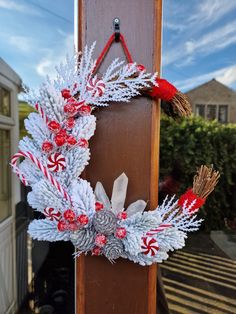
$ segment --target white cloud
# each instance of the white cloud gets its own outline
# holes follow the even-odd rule
[[[165,21],[164,19],[163,23],[163,27],[174,31],[182,31],[185,27],[185,26],[178,23],[172,23],[168,21]]]
[[[52,54],[51,52],[49,57],[49,55],[41,60],[37,66],[36,65],[36,70],[39,75],[43,77],[44,77],[52,71],[49,72],[49,69],[50,71],[53,65],[52,56],[51,58]]]
[[[235,83],[236,83],[236,65],[226,67],[207,73],[186,79],[177,81],[174,84],[181,90],[185,91],[195,87],[214,78],[221,82],[222,83],[229,86]]]
[[[219,20],[225,15],[232,11],[232,10],[236,9],[236,1],[234,0],[202,0],[204,1],[200,1],[198,5],[195,13],[189,17],[188,22],[195,23],[199,25],[200,26],[204,24],[205,25],[209,25]]]
[[[11,0],[0,0],[0,8],[10,10],[19,12],[23,13],[36,15],[40,15],[40,13],[32,7],[24,4],[21,4],[15,1]]]
[[[195,59],[194,56],[191,55],[187,57],[175,64],[176,67],[179,68],[180,68],[192,65],[195,63]]]
[[[32,39],[25,36],[21,36],[13,35],[14,36],[9,36],[8,41],[8,42],[18,50],[19,50],[24,53],[28,53],[32,51],[32,48],[33,44]]]
[[[220,75],[216,75],[216,79],[223,83],[223,84],[230,85],[236,83],[236,65],[234,66],[223,69],[225,70],[221,72]]]
[[[183,60],[189,56],[195,57],[195,55],[199,56],[203,56],[211,54],[223,49],[235,43],[236,43],[236,35],[235,31],[236,27],[236,21],[233,21],[208,33],[203,35],[195,40],[188,40],[184,43],[180,43],[175,47],[170,50],[163,56],[163,65],[167,65],[177,61],[182,61],[183,65],[184,64]]]
[[[64,43],[61,44],[60,49],[56,46],[55,49],[46,49],[44,50],[45,54],[40,61],[36,66],[36,71],[40,76],[44,77],[49,74],[51,76],[55,75],[55,66],[59,64],[60,62],[64,61],[67,54],[72,54],[74,50],[74,46],[73,45],[74,43],[73,38],[73,34],[69,34],[65,39]]]
[[[11,10],[20,11],[18,12],[23,12],[25,8],[25,6],[23,5],[10,0],[0,0],[0,8]]]

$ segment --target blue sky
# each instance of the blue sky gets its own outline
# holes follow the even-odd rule
[[[188,90],[195,86],[214,78],[231,87],[236,89],[236,0],[231,0],[164,0],[164,16],[163,20],[164,24],[163,33],[163,76],[174,82],[179,89]]]
[[[231,87],[236,89],[236,0],[164,0],[163,37],[163,59],[162,76],[174,83],[180,89],[186,91],[202,83],[214,78]],[[52,73],[54,66],[60,62],[67,53],[73,52],[73,11],[74,7],[73,0],[0,0],[0,55],[22,78],[26,84],[32,87],[37,87],[47,73]]]

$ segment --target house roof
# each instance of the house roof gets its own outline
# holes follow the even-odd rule
[[[214,78],[213,79],[198,86],[192,89],[185,93],[187,94],[207,88],[207,89],[211,88],[216,89],[216,88],[233,95],[235,95],[236,92],[234,90],[223,84]]]
[[[234,90],[223,84],[215,79],[213,79],[187,92],[186,93],[189,98],[191,102],[208,103],[214,102],[218,103],[222,102],[223,103],[235,101],[236,93]]]
[[[21,89],[22,84],[22,80],[18,74],[0,57],[0,75],[1,75],[12,82],[12,83],[16,85]]]

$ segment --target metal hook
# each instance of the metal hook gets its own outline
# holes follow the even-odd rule
[[[115,36],[115,41],[118,42],[119,42],[120,38],[120,20],[117,16],[116,19],[115,17],[113,21],[113,25]]]

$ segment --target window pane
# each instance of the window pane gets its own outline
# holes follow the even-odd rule
[[[212,120],[216,119],[217,118],[216,115],[216,105],[208,105],[207,108],[207,119]]]
[[[220,105],[219,108],[218,121],[222,123],[227,123],[228,121],[228,106],[226,105]]]
[[[205,117],[205,105],[196,105],[196,115],[203,117]]]
[[[2,130],[0,129],[0,181],[0,222],[6,218],[10,215],[10,183],[10,169],[9,165],[10,153],[10,131],[6,130]]]
[[[9,91],[2,87],[0,87],[0,115],[10,116],[10,91]]]

